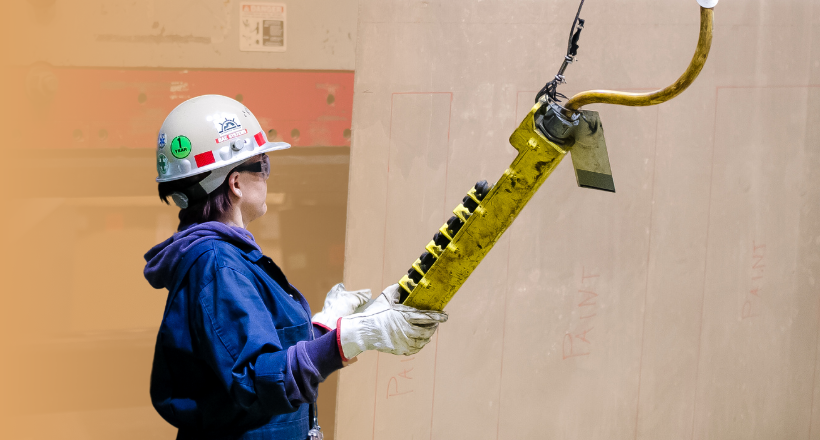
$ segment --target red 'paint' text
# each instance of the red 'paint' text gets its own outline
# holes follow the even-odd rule
[[[387,385],[387,393],[386,397],[389,398],[411,393],[414,391],[413,386],[413,361],[416,357],[410,357],[400,361],[401,366],[400,367],[401,371],[389,378]]]
[[[576,301],[573,311],[578,313],[578,318],[574,324],[573,329],[565,334],[563,339],[562,350],[564,360],[574,357],[590,355],[591,351],[592,343],[590,339],[590,334],[594,329],[594,324],[598,309],[598,294],[596,291],[596,283],[600,276],[599,274],[588,272],[582,266],[582,271],[579,285],[576,296]]]
[[[766,244],[757,245],[753,240],[752,247],[752,252],[750,278],[750,286],[749,290],[745,295],[746,299],[741,309],[741,317],[743,320],[754,317],[759,316],[759,312],[762,292],[762,281],[764,276]]]

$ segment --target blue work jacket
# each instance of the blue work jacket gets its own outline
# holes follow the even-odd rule
[[[285,386],[288,364],[287,348],[314,338],[309,306],[304,298],[287,280],[277,265],[257,249],[243,249],[231,243],[214,238],[188,249],[175,270],[156,344],[150,388],[153,405],[163,418],[179,429],[178,439],[305,440],[309,429],[308,405],[289,400]]]

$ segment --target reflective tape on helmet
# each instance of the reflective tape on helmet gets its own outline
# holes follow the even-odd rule
[[[212,151],[208,151],[194,156],[195,162],[196,160],[197,167],[203,167],[207,165],[215,163],[215,159]]]
[[[254,135],[254,139],[256,140],[257,146],[261,146],[265,144],[267,141],[264,132],[258,132],[258,133]]]

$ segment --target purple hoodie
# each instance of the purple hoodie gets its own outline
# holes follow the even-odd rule
[[[155,289],[168,289],[174,285],[174,273],[188,250],[204,241],[216,239],[230,243],[244,250],[262,250],[256,243],[252,234],[246,229],[214,221],[189,226],[173,235],[168,239],[154,247],[145,254],[146,265],[144,269],[144,276]],[[343,366],[342,359],[337,342],[336,330],[328,332],[318,325],[314,325],[314,332],[322,335],[311,341],[302,341],[288,348],[288,372],[285,379],[285,387],[290,400],[307,403],[314,402],[318,394],[318,383],[322,381],[330,374]],[[308,304],[303,301],[303,307],[309,312]]]
[[[163,242],[155,246],[145,254],[146,265],[144,269],[144,276],[155,289],[170,288],[173,284],[173,275],[177,266],[189,249],[203,241],[217,239],[231,243],[241,248],[252,248],[261,251],[261,249],[255,242],[253,235],[246,229],[234,226],[229,226],[220,222],[213,221],[189,226],[173,235]]]

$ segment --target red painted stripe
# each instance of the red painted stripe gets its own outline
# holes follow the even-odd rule
[[[255,133],[254,138],[258,146],[262,146],[266,143],[266,139],[264,133],[260,132],[256,134]]]
[[[207,151],[207,152],[199,154],[194,157],[197,165],[197,167],[203,167],[207,165],[215,163],[215,159],[212,151]]]
[[[50,147],[80,149],[112,148],[116,149],[157,148],[157,133],[166,116],[184,100],[205,94],[218,94],[231,97],[241,93],[244,97],[243,104],[251,110],[261,124],[260,131],[276,130],[276,139],[298,146],[351,146],[348,131],[351,126],[354,78],[354,71],[296,71],[217,69],[124,69],[65,67],[54,66],[49,69],[57,78],[59,91],[48,104],[49,112],[40,112],[28,99],[25,87],[11,88],[3,100],[17,104],[20,117],[11,138],[18,138],[17,134],[28,131],[42,133],[42,137],[56,140]],[[10,84],[25,84],[31,66],[21,66],[5,69],[2,78]],[[295,129],[301,132],[298,141],[294,142],[290,134]],[[145,84],[165,84],[148,90],[143,90]],[[336,97],[333,104],[327,105],[328,94]],[[176,91],[172,84],[184,85],[183,91]],[[142,89],[145,100],[135,98]],[[97,135],[102,130],[107,131],[108,136]],[[102,87],[107,93],[97,93]]]

